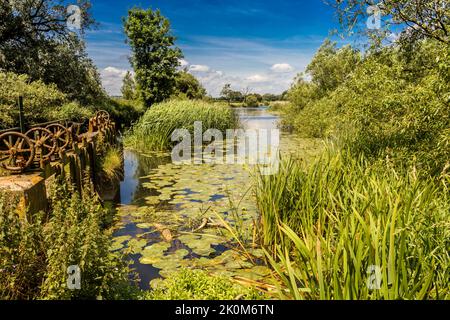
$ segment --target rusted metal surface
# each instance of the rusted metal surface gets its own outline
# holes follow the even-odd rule
[[[41,168],[43,163],[56,160],[57,157],[62,158],[67,151],[73,150],[74,144],[81,142],[86,133],[82,133],[81,128],[86,124],[63,120],[59,120],[30,126],[31,129],[24,134],[18,132],[17,128],[0,131],[0,166],[8,171],[12,173],[21,173],[30,168],[37,162]],[[99,132],[103,132],[107,127],[112,128],[113,124],[107,111],[100,110],[93,118],[89,119],[89,128],[87,133],[92,134]]]

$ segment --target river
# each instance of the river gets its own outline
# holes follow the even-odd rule
[[[122,250],[130,254],[132,266],[139,275],[141,289],[149,289],[151,280],[155,285],[161,277],[165,277],[183,267],[202,269],[214,274],[241,277],[247,279],[260,280],[269,274],[269,270],[262,263],[263,252],[254,245],[255,226],[258,222],[258,213],[254,196],[252,190],[255,167],[244,164],[220,164],[182,165],[172,163],[170,155],[162,153],[141,154],[125,149],[125,173],[121,188],[121,202],[118,207],[119,219],[117,223],[111,251]],[[261,108],[236,108],[243,129],[277,129],[280,119],[262,106]],[[307,159],[318,150],[318,141],[298,138],[290,134],[282,134],[280,145],[282,154],[299,154]],[[236,238],[250,247],[249,251],[255,259],[249,259],[236,250]],[[233,226],[233,234],[223,226],[228,225]]]

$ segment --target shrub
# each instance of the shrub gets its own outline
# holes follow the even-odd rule
[[[19,95],[24,97],[24,114],[27,122],[32,123],[45,122],[49,117],[49,112],[59,107],[66,102],[66,96],[58,90],[55,85],[47,85],[40,81],[30,81],[28,76],[9,73],[0,72],[0,102],[0,113],[1,117],[0,128],[7,128],[17,126],[19,121],[18,104]]]
[[[49,116],[50,120],[57,120],[66,119],[74,121],[80,121],[91,118],[94,114],[93,108],[82,106],[76,102],[72,102],[63,105],[50,112]]]
[[[142,116],[145,110],[143,102],[136,100],[129,100],[118,98],[112,98],[100,106],[96,106],[96,109],[103,109],[109,112],[112,118],[119,124],[123,127],[128,127],[138,120],[140,116]]]
[[[108,214],[91,191],[85,190],[82,198],[76,193],[63,184],[58,183],[52,191],[51,204],[51,209],[48,215],[42,213],[33,217],[29,217],[28,221],[20,220],[14,209],[15,205],[6,200],[4,196],[0,194],[0,268],[2,272],[0,279],[0,299],[93,299],[100,298],[113,299],[130,297],[133,292],[128,283],[129,270],[122,257],[109,252],[110,240],[110,234],[103,229],[103,221]],[[81,270],[81,290],[69,290],[66,285],[67,277],[67,268],[72,265],[78,265]]]
[[[262,298],[260,294],[255,290],[243,287],[229,280],[228,278],[220,276],[209,276],[205,271],[196,270],[182,269],[181,271],[173,273],[169,278],[164,280],[158,284],[156,289],[147,293],[144,297],[150,300],[232,300],[238,298],[248,299],[253,300]]]

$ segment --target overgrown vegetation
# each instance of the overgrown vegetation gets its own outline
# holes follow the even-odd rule
[[[288,93],[293,107],[286,109],[285,125],[291,125],[303,136],[328,138],[332,137],[341,139],[357,153],[362,152],[369,158],[388,157],[400,165],[408,166],[414,165],[433,175],[439,175],[448,164],[450,153],[449,71],[449,47],[430,40],[424,40],[414,44],[411,49],[397,46],[385,47],[367,53],[360,59],[358,53],[348,47],[338,49],[328,41],[323,45],[308,68],[312,81],[307,82],[301,77]]]
[[[236,128],[237,120],[233,112],[228,106],[220,104],[211,104],[203,101],[187,100],[171,100],[169,101],[155,105],[147,111],[137,124],[131,128],[130,132],[125,137],[125,145],[136,150],[143,151],[158,151],[167,150],[175,143],[171,141],[172,133],[177,129],[188,129],[192,136],[194,132],[194,122],[202,122],[203,132],[211,128],[224,132],[228,129]]]
[[[261,214],[261,236],[267,257],[282,283],[279,292],[281,298],[306,299],[449,299],[450,233],[449,163],[450,155],[449,45],[442,32],[448,24],[448,6],[421,1],[386,1],[380,6],[394,17],[394,22],[420,28],[405,28],[396,43],[386,43],[384,32],[371,34],[371,47],[363,53],[349,46],[339,48],[328,40],[323,44],[306,70],[307,74],[300,74],[288,94],[290,105],[280,106],[284,124],[303,136],[325,138],[333,141],[334,146],[309,168],[294,160],[284,160],[278,174],[270,177],[260,176],[257,180],[257,199]],[[337,1],[340,17],[350,25],[356,25],[359,18],[366,18],[367,1]]]
[[[257,185],[257,196],[261,217],[262,239],[272,265],[289,291],[285,296],[280,290],[281,298],[314,299],[450,299],[450,253],[450,219],[449,176],[444,176],[439,182],[419,179],[414,171],[405,172],[396,170],[387,164],[370,165],[363,157],[355,157],[348,151],[330,151],[308,169],[296,161],[284,161],[277,176],[260,176]],[[380,267],[381,290],[370,290],[368,284],[370,266]]]
[[[0,299],[121,299],[132,296],[133,290],[129,285],[129,270],[122,257],[109,251],[110,237],[105,221],[110,213],[101,206],[96,196],[87,188],[81,197],[63,183],[57,183],[52,191],[50,209],[47,213],[40,213],[21,221],[15,210],[16,204],[0,194],[0,267],[2,275],[0,279]],[[81,290],[68,290],[67,285],[67,267],[77,264],[81,270]]]

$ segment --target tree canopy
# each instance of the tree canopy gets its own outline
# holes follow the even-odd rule
[[[125,28],[125,32],[132,50],[131,62],[133,66],[136,76],[135,76],[139,89],[140,95],[147,106],[160,102],[170,97],[174,90],[180,58],[182,58],[182,54],[179,48],[174,47],[175,38],[171,33],[170,22],[161,14],[159,10],[154,11],[150,9],[145,10],[140,8],[135,8],[128,11],[128,16],[124,23]]]

